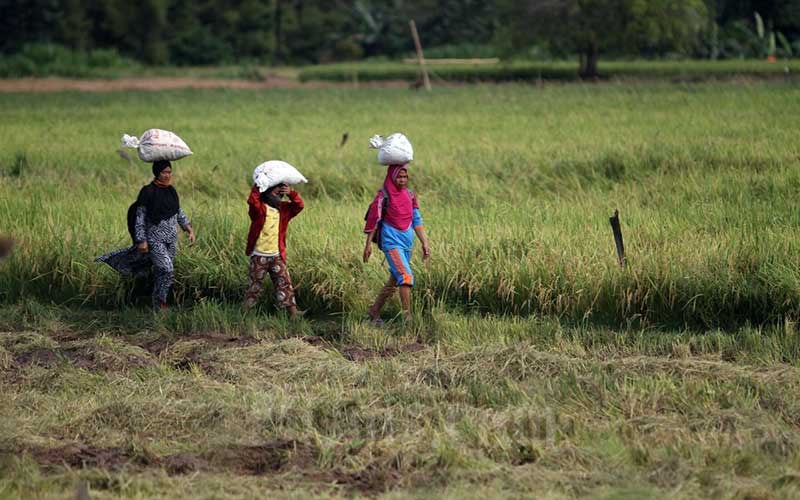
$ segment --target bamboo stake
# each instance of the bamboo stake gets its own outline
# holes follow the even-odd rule
[[[423,77],[423,82],[424,86],[427,91],[431,91],[431,86],[429,78],[427,71],[424,57],[421,44],[417,30],[416,25],[413,19],[409,21],[409,22],[419,62]]]

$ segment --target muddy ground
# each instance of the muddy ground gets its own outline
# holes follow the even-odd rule
[[[262,342],[252,337],[241,337],[210,334],[199,334],[186,338],[171,339],[165,338],[125,341],[130,347],[139,348],[125,353],[82,342],[71,337],[61,337],[59,347],[35,347],[21,352],[14,356],[13,363],[18,367],[33,365],[50,368],[65,362],[89,371],[118,371],[156,366],[161,361],[167,360],[174,368],[187,369],[193,364],[201,368],[212,368],[208,360],[213,358],[213,353],[221,349],[250,346]],[[337,345],[318,336],[307,336],[300,338],[305,342],[320,349],[338,351],[345,359],[355,362],[361,362],[389,358],[405,353],[413,353],[426,349],[425,345],[417,342],[376,350],[348,344]],[[177,358],[169,354],[172,348],[189,340],[194,344],[191,348],[181,353]]]
[[[201,453],[182,453],[159,456],[145,449],[129,447],[115,447],[99,448],[80,443],[70,443],[56,448],[30,447],[17,451],[31,457],[39,464],[45,473],[58,473],[68,469],[98,468],[114,472],[143,472],[149,469],[161,469],[171,476],[191,474],[200,472],[229,474],[241,476],[262,476],[284,474],[294,475],[300,481],[330,485],[342,490],[367,495],[380,493],[394,488],[400,482],[399,474],[394,469],[370,465],[357,472],[347,472],[337,469],[320,469],[317,465],[319,451],[313,446],[291,440],[278,440],[252,446],[234,445]]]

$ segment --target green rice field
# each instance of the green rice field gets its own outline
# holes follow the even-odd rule
[[[796,498],[800,493],[800,236],[796,194],[800,188],[800,144],[797,139],[800,88],[786,81],[726,83],[518,84],[437,87],[430,93],[384,88],[214,90],[108,93],[0,94],[0,234],[14,238],[14,252],[0,266],[0,498],[61,498],[87,492],[94,498],[384,497],[389,498]],[[155,127],[176,131],[195,153],[174,165],[174,183],[199,238],[193,247],[182,237],[170,310],[157,316],[149,311],[149,283],[125,280],[93,258],[130,243],[124,216],[140,187],[151,180],[150,166],[119,146],[120,137]],[[403,131],[415,146],[409,184],[417,192],[433,256],[425,267],[415,247],[414,319],[403,323],[397,300],[386,305],[382,329],[360,321],[388,273],[380,254],[362,264],[364,210],[384,179],[368,137]],[[288,265],[307,318],[293,321],[274,309],[269,298],[251,315],[240,309],[247,282],[247,199],[253,167],[270,158],[294,164],[310,181],[298,187],[307,207],[288,227]],[[620,268],[608,218],[619,209],[628,263]]]

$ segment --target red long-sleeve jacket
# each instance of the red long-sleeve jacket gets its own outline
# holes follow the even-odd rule
[[[261,202],[259,198],[260,194],[257,187],[253,185],[248,201],[251,223],[247,240],[246,255],[251,256],[266,219],[266,209],[267,205]],[[288,194],[289,201],[282,201],[278,208],[279,212],[279,252],[284,261],[286,260],[286,245],[285,241],[286,233],[289,221],[303,210],[304,206],[304,202],[297,191],[291,190]]]

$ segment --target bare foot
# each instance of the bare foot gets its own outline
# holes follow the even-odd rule
[[[299,310],[296,306],[292,306],[287,308],[287,311],[292,318],[301,318],[305,316],[308,311],[306,310]]]
[[[368,314],[364,317],[363,322],[366,323],[370,324],[374,326],[382,326],[384,325],[384,321],[379,317],[373,317],[372,315]]]

